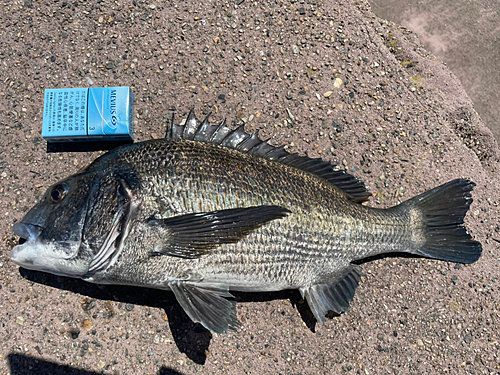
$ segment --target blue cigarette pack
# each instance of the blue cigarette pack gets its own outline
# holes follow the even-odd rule
[[[45,90],[42,133],[43,138],[50,142],[93,141],[97,140],[112,141],[133,140],[133,93],[130,87],[107,87],[105,88],[83,88],[49,89]]]

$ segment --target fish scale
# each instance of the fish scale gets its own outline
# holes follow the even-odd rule
[[[98,158],[84,170],[50,187],[42,199],[12,230],[24,240],[11,251],[11,259],[22,267],[75,277],[94,283],[131,285],[171,290],[186,313],[192,320],[217,333],[237,330],[240,324],[230,290],[253,292],[299,289],[318,322],[323,323],[329,310],[339,314],[347,310],[361,278],[361,268],[356,264],[374,255],[404,252],[424,257],[464,263],[473,263],[481,256],[482,244],[473,240],[463,225],[465,216],[472,202],[471,193],[475,183],[464,179],[453,180],[391,208],[379,209],[362,205],[371,195],[360,180],[322,160],[288,153],[284,148],[277,148],[260,139],[257,133],[247,134],[242,127],[232,130],[223,123],[214,126],[206,119],[200,123],[191,111],[184,125],[169,124],[166,138],[121,146]]]

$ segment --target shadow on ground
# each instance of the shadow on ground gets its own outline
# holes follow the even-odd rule
[[[43,360],[17,353],[13,353],[8,356],[8,362],[11,375],[31,375],[36,373],[38,375],[91,375],[106,374],[106,372],[95,372],[87,371],[73,367]],[[162,366],[156,375],[184,375],[182,373],[170,368]]]
[[[209,347],[212,336],[211,332],[206,329],[201,325],[192,321],[177,302],[173,293],[161,290],[126,286],[104,285],[91,284],[81,280],[20,268],[20,273],[24,278],[33,282],[83,295],[94,299],[115,301],[130,304],[147,306],[155,308],[163,308],[167,315],[171,332],[178,349],[194,362],[198,364],[204,364],[206,360],[206,351]],[[232,292],[237,302],[262,302],[288,299],[298,310],[304,322],[310,330],[314,333],[316,321],[307,304],[303,300],[297,290],[287,290],[278,292],[252,293]]]

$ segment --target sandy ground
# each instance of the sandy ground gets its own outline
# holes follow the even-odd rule
[[[407,27],[418,34],[419,39],[434,55],[447,64],[451,71],[457,76],[472,100],[476,109],[486,126],[490,128],[498,141],[500,137],[500,109],[497,104],[500,98],[500,2],[492,0],[478,0],[474,1],[460,0],[425,0],[405,2],[397,0],[371,0],[372,11],[380,17]]]
[[[484,126],[456,77],[419,43],[414,32],[376,18],[366,2],[279,1],[266,3],[241,0],[224,3],[186,1],[178,5],[174,2],[66,1],[37,2],[30,0],[0,4],[0,81],[0,374],[264,374],[499,374],[499,284],[498,147],[490,131]],[[388,207],[454,178],[463,177],[475,180],[474,202],[466,221],[470,234],[484,245],[483,258],[468,266],[416,258],[384,258],[363,265],[364,275],[349,312],[327,320],[326,326],[316,326],[310,312],[296,291],[260,294],[238,294],[238,314],[243,324],[242,331],[224,336],[214,335],[187,319],[171,293],[144,289],[93,285],[76,280],[20,269],[10,261],[9,252],[17,239],[10,229],[40,197],[48,186],[85,166],[100,153],[96,152],[48,153],[41,135],[43,88],[91,86],[133,85],[136,101],[136,141],[162,136],[172,109],[181,117],[194,105],[199,116],[212,111],[215,120],[245,121],[248,130],[259,128],[275,145],[286,144],[291,149],[338,163],[366,181],[374,195],[369,204],[378,207]]]

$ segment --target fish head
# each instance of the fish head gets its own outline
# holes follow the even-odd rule
[[[114,178],[102,178],[98,172],[76,174],[49,187],[42,198],[24,217],[21,221],[14,224],[13,229],[14,233],[20,237],[19,244],[13,248],[10,254],[12,261],[23,268],[41,271],[59,275],[74,277],[81,277],[87,273],[91,263],[97,252],[104,233],[109,232],[113,217],[119,209],[118,205],[123,203],[123,199],[119,199],[120,183]]]

